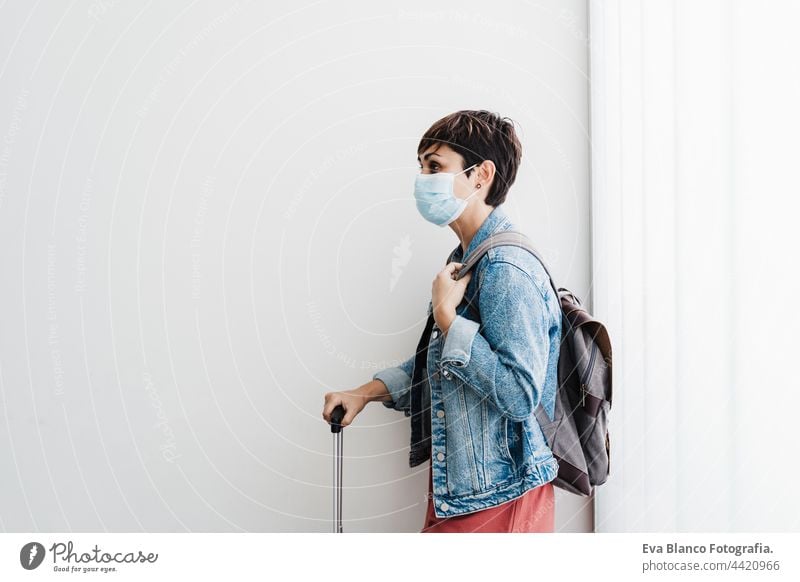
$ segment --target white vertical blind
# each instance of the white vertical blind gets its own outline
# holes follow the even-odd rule
[[[800,404],[800,375],[797,371],[799,317],[793,301],[800,295],[798,280],[800,166],[800,37],[795,31],[800,5],[792,2],[677,0],[653,2],[590,1],[592,116],[593,306],[595,315],[608,324],[614,348],[614,401],[611,415],[612,475],[596,494],[595,531],[797,531],[800,527],[796,425]]]

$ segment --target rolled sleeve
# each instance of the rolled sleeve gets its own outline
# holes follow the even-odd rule
[[[457,366],[467,366],[469,362],[473,341],[478,332],[479,327],[478,323],[460,315],[457,315],[447,330],[441,356],[441,362],[449,362]]]
[[[392,398],[392,401],[381,401],[385,407],[405,412],[407,416],[410,416],[410,388],[412,381],[412,376],[415,356],[412,356],[399,365],[395,367],[386,368],[375,373],[372,378],[379,380],[385,384]]]
[[[493,403],[504,416],[516,421],[526,420],[540,403],[546,375],[550,349],[549,328],[552,323],[545,297],[528,273],[514,263],[498,260],[488,264],[482,278],[479,297],[480,324],[460,315],[456,316],[446,334],[440,358],[440,366]]]

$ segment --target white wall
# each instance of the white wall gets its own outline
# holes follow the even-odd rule
[[[5,3],[0,12],[0,260],[0,528],[6,531],[329,531],[331,516],[331,434],[320,414],[325,390],[351,388],[368,380],[375,369],[396,364],[416,347],[433,276],[457,241],[453,231],[434,228],[418,217],[411,194],[418,138],[435,119],[461,108],[486,108],[514,118],[522,127],[523,165],[505,207],[548,257],[557,282],[588,298],[589,278],[587,21],[585,2],[556,0],[536,2],[409,2],[393,7],[371,2],[175,2],[162,4],[106,1],[35,4],[17,0]],[[408,418],[374,403],[345,433],[344,531],[419,531],[424,516],[428,466],[407,466]],[[557,492],[557,526],[565,531],[587,531],[593,519],[584,499]]]
[[[615,394],[611,415],[611,478],[597,491],[597,532],[710,532],[798,531],[800,512],[796,488],[800,473],[796,463],[786,461],[795,439],[800,393],[793,371],[800,318],[791,303],[800,293],[797,263],[800,178],[797,173],[800,87],[799,40],[795,30],[800,12],[797,2],[707,1],[675,0],[657,3],[591,2],[592,40],[593,185],[596,315],[608,323],[614,345]]]

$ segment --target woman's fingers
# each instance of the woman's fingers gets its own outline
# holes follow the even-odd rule
[[[325,394],[325,403],[322,415],[325,420],[329,423],[332,421],[330,417],[333,410],[336,406],[342,403],[342,399],[341,396],[334,392],[330,392]]]
[[[347,426],[351,424],[356,414],[356,410],[352,407],[349,409],[345,405],[345,414],[341,422],[341,426]]]
[[[464,264],[457,262],[451,262],[446,265],[442,272],[447,274],[451,276],[455,274],[455,272],[459,270]]]
[[[325,394],[325,403],[322,416],[329,424],[332,422],[331,417],[333,411],[338,405],[342,406],[345,412],[341,422],[341,426],[347,426],[352,423],[355,417],[362,409],[364,404],[363,400],[358,400],[361,396],[356,396],[347,391],[345,392],[329,392]]]

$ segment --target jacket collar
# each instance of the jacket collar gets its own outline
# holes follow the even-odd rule
[[[495,232],[506,229],[512,226],[502,204],[493,209],[478,229],[468,245],[465,254],[462,253],[460,242],[454,253],[452,261],[461,262],[462,257],[468,257],[473,250],[483,241]]]

